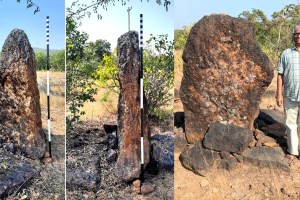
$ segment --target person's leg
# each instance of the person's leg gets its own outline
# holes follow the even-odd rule
[[[289,101],[291,100],[285,98],[284,101],[284,105],[285,111],[286,121],[285,121],[287,129],[287,137],[288,151],[290,154],[298,156],[299,153],[298,148],[298,142],[297,126],[298,108],[298,102]]]

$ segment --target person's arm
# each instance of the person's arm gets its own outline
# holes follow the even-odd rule
[[[284,82],[283,79],[283,74],[278,73],[277,78],[277,104],[280,108],[282,106],[283,102],[283,97],[282,90]]]

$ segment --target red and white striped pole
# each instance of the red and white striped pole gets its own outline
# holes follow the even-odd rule
[[[50,88],[49,71],[50,67],[49,62],[49,16],[47,16],[46,19],[46,34],[47,52],[47,100],[48,118],[48,133],[49,151],[50,157],[52,157],[51,150],[51,134],[50,117]]]
[[[140,14],[140,99],[141,117],[141,182],[143,182],[144,178],[144,141],[143,124],[143,103],[143,14]]]

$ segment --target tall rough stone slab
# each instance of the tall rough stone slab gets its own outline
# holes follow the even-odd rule
[[[131,31],[122,35],[118,40],[117,50],[118,54],[118,73],[120,88],[120,92],[118,106],[118,138],[120,151],[117,162],[115,166],[115,173],[118,178],[124,181],[130,181],[136,178],[139,178],[141,171],[141,130],[140,92],[139,78],[140,58],[140,53],[138,44],[138,36],[137,32]],[[149,145],[150,134],[147,115],[147,108],[144,107],[143,125],[144,137],[144,162],[145,166],[149,162],[150,156],[150,143]],[[145,100],[144,105],[146,105]]]
[[[36,69],[34,52],[25,33],[22,30],[14,29],[6,39],[2,49],[2,53],[0,63],[0,143],[9,144],[11,145],[13,151],[19,150],[23,154],[28,157],[35,159],[41,158],[45,150],[45,136],[42,128],[40,102],[39,103],[40,98],[37,83]]]
[[[184,107],[185,119],[185,130],[188,143],[194,143],[202,140],[210,124],[217,122],[225,122],[247,128],[252,128],[254,120],[258,116],[260,98],[262,94],[270,83],[273,77],[273,72],[272,65],[267,57],[261,50],[255,40],[255,32],[251,23],[245,20],[231,17],[226,15],[210,15],[203,18],[195,24],[190,33],[183,54],[184,67],[183,77],[180,90],[180,96]]]

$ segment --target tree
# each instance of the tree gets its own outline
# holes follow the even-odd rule
[[[111,44],[106,40],[99,39],[94,42],[91,42],[87,45],[91,45],[91,48],[93,48],[95,53],[95,55],[99,63],[103,58],[104,56],[104,54],[109,55],[111,55]]]
[[[195,24],[192,24],[188,26],[183,26],[182,29],[175,29],[174,37],[175,45],[174,43],[175,49],[182,49],[184,48],[188,37],[191,29],[194,25]]]
[[[281,10],[272,14],[272,18],[269,20],[261,10],[257,9],[252,9],[252,11],[245,11],[240,14],[239,17],[250,21],[253,25],[255,29],[256,33],[256,39],[259,44],[261,48],[268,56],[272,63],[277,63],[280,53],[285,49],[292,46],[292,41],[290,36],[292,27],[296,24],[300,22],[300,5],[292,4],[287,5]]]
[[[50,54],[50,69],[54,71],[65,71],[65,52],[64,50],[60,50]]]
[[[86,33],[82,33],[77,30],[78,25],[72,18],[67,16],[66,19],[66,34],[67,58],[66,67],[67,71],[66,82],[66,97],[67,111],[71,113],[71,115],[67,116],[67,123],[68,127],[72,125],[72,122],[78,121],[80,116],[81,115],[86,114],[82,111],[79,111],[86,101],[94,101],[93,95],[96,94],[97,90],[94,86],[94,79],[92,78],[92,74],[95,70],[99,63],[94,59],[95,53],[91,47],[91,46],[87,44],[88,36]]]
[[[65,71],[65,51],[63,50],[59,50],[57,51],[50,51],[50,70],[55,71]],[[47,70],[46,61],[47,57],[46,56],[46,51],[36,51],[35,54],[36,66],[37,70]]]
[[[39,51],[35,53],[36,67],[36,69],[39,70],[37,71],[46,70],[46,53],[44,52]]]
[[[171,89],[173,88],[174,80],[174,55],[173,53],[174,49],[174,45],[173,41],[168,41],[168,35],[160,35],[157,37],[152,36],[147,42],[147,44],[143,58],[144,62],[144,85],[145,95],[147,99],[148,103],[148,115],[151,117],[156,117],[161,118],[163,114],[163,110],[167,105],[172,106],[173,100],[172,102],[173,96]]]
[[[100,19],[102,18],[101,14],[98,13],[99,8],[101,8],[105,10],[107,10],[108,6],[112,5],[114,6],[116,2],[116,0],[97,0],[93,1],[89,4],[85,4],[82,0],[77,0],[72,3],[71,7],[67,8],[66,11],[66,12],[68,16],[78,20],[86,16],[90,17],[92,13],[97,14],[98,19]],[[160,0],[155,0],[158,5],[161,5],[163,2],[163,4],[167,11],[168,11],[168,7],[171,3],[170,0]],[[117,0],[117,2],[119,2],[123,5],[121,6],[126,5],[127,2],[129,2],[129,0]]]

